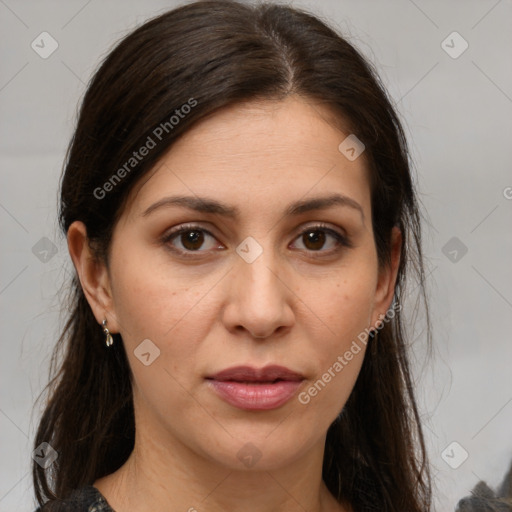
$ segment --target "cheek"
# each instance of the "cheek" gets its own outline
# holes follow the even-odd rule
[[[178,273],[165,265],[153,264],[137,264],[144,259],[132,254],[126,260],[118,256],[112,275],[115,310],[128,359],[134,375],[136,387],[154,402],[165,395],[165,404],[171,404],[173,396],[178,398],[183,395],[183,389],[180,384],[187,386],[192,374],[191,370],[196,364],[198,346],[201,340],[207,338],[212,316],[212,307],[208,300],[208,293],[216,281],[204,277],[196,280],[189,275]],[[149,356],[141,356],[149,352]]]
[[[137,406],[146,410],[150,409],[159,417],[162,424],[167,424],[168,418],[178,410],[188,410],[191,406],[190,395],[186,392],[195,362],[194,356],[197,350],[199,340],[207,334],[207,322],[194,321],[194,318],[205,318],[204,303],[200,300],[208,288],[202,285],[194,286],[188,281],[156,267],[136,265],[118,260],[119,264],[113,274],[115,307],[125,348],[134,379],[133,383]]]
[[[189,314],[193,313],[203,294],[207,283],[194,283],[180,275],[165,265],[151,264],[150,257],[142,264],[143,258],[130,257],[128,260],[118,259],[113,274],[113,282],[115,286],[113,290],[115,310],[125,342],[131,345],[139,340],[151,338],[163,344],[180,327],[184,320],[189,320]]]
[[[368,329],[370,325],[373,306],[374,283],[369,277],[368,268],[359,270],[352,267],[345,277],[340,277],[325,281],[323,286],[317,287],[316,293],[310,292],[310,297],[314,297],[313,310],[322,321],[317,333],[309,332],[309,336],[315,343],[316,374],[298,397],[299,402],[310,411],[312,418],[323,425],[327,417],[329,422],[334,420],[346,402],[358,377],[365,355]],[[313,313],[309,313],[312,319],[310,325],[319,325],[318,321],[313,322]]]
[[[330,334],[327,346],[332,349],[340,350],[363,331],[370,326],[373,309],[376,278],[368,269],[359,269],[351,267],[331,279],[325,280],[323,286],[317,287],[316,291],[311,290],[308,295],[315,298],[312,301],[314,311],[322,321],[326,332]]]

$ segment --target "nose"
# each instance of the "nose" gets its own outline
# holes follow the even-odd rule
[[[232,332],[241,331],[246,331],[254,338],[267,338],[278,332],[281,334],[293,325],[294,315],[292,308],[292,303],[294,295],[291,289],[291,283],[287,283],[283,272],[276,267],[276,261],[270,250],[266,250],[253,262],[249,263],[240,258],[231,273],[228,301],[223,313],[223,320],[226,328]]]

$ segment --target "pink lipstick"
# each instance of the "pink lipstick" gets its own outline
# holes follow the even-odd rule
[[[302,375],[285,367],[276,365],[271,365],[261,369],[245,366],[237,366],[226,369],[206,378],[209,384],[216,393],[229,404],[240,409],[249,410],[269,410],[278,408],[290,400],[300,386],[304,379]]]

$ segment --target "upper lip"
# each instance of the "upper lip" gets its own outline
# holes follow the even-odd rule
[[[276,380],[299,381],[305,379],[302,375],[285,367],[277,365],[270,365],[260,369],[248,366],[237,366],[225,369],[213,375],[206,377],[209,379],[224,381],[255,382],[272,382]]]

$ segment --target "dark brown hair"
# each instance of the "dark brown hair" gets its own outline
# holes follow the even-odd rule
[[[411,175],[407,145],[400,121],[374,69],[351,44],[314,15],[292,7],[270,4],[253,5],[232,1],[198,1],[172,10],[146,22],[117,44],[95,73],[84,96],[61,182],[60,225],[65,234],[73,221],[82,220],[98,258],[107,264],[112,233],[131,190],[185,132],[199,120],[221,108],[250,100],[281,100],[292,94],[329,107],[334,116],[363,142],[370,179],[373,228],[380,266],[389,264],[391,229],[397,225],[402,231],[403,243],[394,301],[404,300],[406,276],[414,272],[417,286],[424,291],[419,211]],[[380,330],[377,342],[370,340],[358,380],[342,412],[328,430],[322,475],[333,496],[359,510],[426,512],[431,508],[431,481],[423,435],[409,367],[403,320],[399,312]],[[53,356],[47,403],[35,438],[35,446],[47,441],[60,455],[46,471],[34,462],[33,475],[37,502],[66,498],[70,492],[118,469],[133,450],[135,429],[130,370],[119,333],[112,349],[105,350],[103,331],[95,319],[75,273],[72,284],[69,316]],[[136,165],[125,167],[131,156],[156,132],[161,135],[155,147]],[[170,120],[178,111],[188,113],[175,122]],[[194,108],[179,110],[187,104]]]

